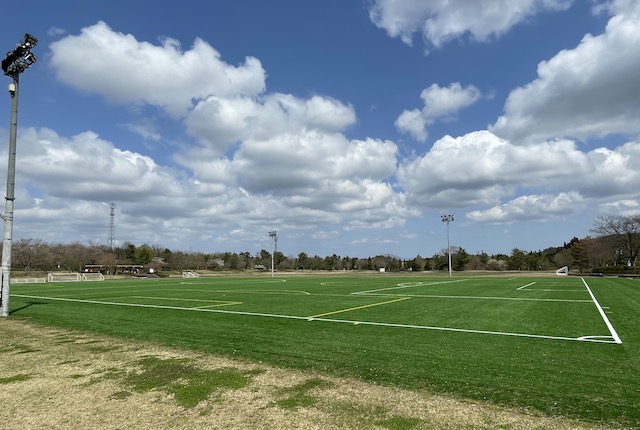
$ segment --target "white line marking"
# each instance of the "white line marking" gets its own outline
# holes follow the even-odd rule
[[[592,303],[592,300],[562,299],[538,298],[505,297],[493,296],[461,296],[439,295],[429,295],[407,294],[363,294],[361,295],[374,296],[403,297],[412,297],[435,298],[458,299],[471,299],[494,300],[530,301],[556,302],[587,303]]]
[[[616,331],[606,315],[606,314],[598,302],[587,283],[584,278],[581,278],[591,297],[599,312],[610,332],[612,337],[617,344],[621,344],[622,342]]]
[[[571,289],[567,290],[553,289],[539,289],[535,288],[537,289],[527,289],[522,291],[526,291],[545,292],[584,292],[584,290],[577,290]]]
[[[518,290],[522,290],[530,286],[535,284],[537,282],[531,282],[531,283],[524,285],[516,289]]]
[[[57,301],[61,301],[129,307],[135,307],[202,312],[265,317],[280,318],[298,320],[303,320],[308,322],[315,321],[338,323],[346,323],[356,325],[364,325],[388,327],[420,329],[428,330],[496,335],[531,338],[552,340],[575,341],[599,343],[610,343],[608,344],[620,343],[605,336],[601,337],[597,336],[584,336],[576,338],[566,337],[492,331],[416,325],[362,321],[332,319],[324,318],[316,318],[310,319],[309,317],[262,313],[223,310],[156,305],[124,303],[89,300],[49,297],[15,294],[13,296],[18,297]]]
[[[404,284],[398,284],[398,286],[378,289],[373,290],[361,291],[350,293],[355,295],[360,294],[368,294],[374,292],[393,290],[408,288],[412,288],[420,286],[429,286],[433,285],[453,283],[466,281],[466,279],[458,279],[460,280],[446,281],[434,282],[424,283],[420,282]]]

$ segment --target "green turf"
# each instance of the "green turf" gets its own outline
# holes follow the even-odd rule
[[[190,279],[117,281],[22,285],[12,285],[11,318],[28,318],[42,323],[104,333],[230,356],[240,357],[286,367],[317,370],[335,375],[358,377],[369,381],[414,389],[423,389],[502,404],[533,408],[550,415],[560,415],[615,424],[640,426],[640,280],[608,278],[585,279],[623,343],[615,345],[610,331],[580,277],[467,277],[399,276],[380,274],[363,276],[329,276],[225,277]],[[585,336],[608,343],[576,340]]]

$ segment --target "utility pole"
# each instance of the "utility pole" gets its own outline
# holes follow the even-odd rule
[[[19,80],[19,75],[38,60],[31,50],[37,43],[37,39],[29,34],[25,34],[23,41],[17,45],[13,51],[8,52],[6,57],[1,64],[4,74],[13,79],[8,89],[12,101],[11,106],[11,114],[7,179],[7,185],[5,211],[0,217],[4,220],[4,230],[1,265],[2,276],[0,298],[0,317],[7,317],[9,313],[10,282],[14,203],[16,150]]]

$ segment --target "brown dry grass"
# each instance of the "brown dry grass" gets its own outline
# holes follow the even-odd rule
[[[463,401],[423,392],[415,392],[311,373],[279,368],[108,337],[40,326],[27,321],[5,318],[0,321],[0,429],[313,429],[484,429],[503,428],[526,429],[594,429],[600,427],[563,418],[551,418],[523,410],[508,409],[478,402]],[[248,384],[240,388],[220,388],[193,407],[182,407],[170,392],[160,386],[144,392],[136,391],[127,381],[127,376],[140,372],[141,360],[150,357],[161,361],[178,359],[194,368],[208,371],[230,369],[250,375]]]

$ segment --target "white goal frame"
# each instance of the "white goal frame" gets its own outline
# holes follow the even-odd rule
[[[98,272],[84,272],[86,273],[82,273],[81,278],[82,281],[104,281],[105,277],[102,273]]]
[[[12,277],[10,280],[11,285],[12,284],[20,284],[41,283],[45,283],[47,282],[47,278],[20,278],[16,277],[16,278]]]
[[[81,274],[76,272],[65,273],[57,272],[52,272],[47,274],[47,282],[78,282],[82,280]]]
[[[183,271],[182,273],[182,277],[185,278],[198,278],[200,275],[198,273],[191,271]]]

